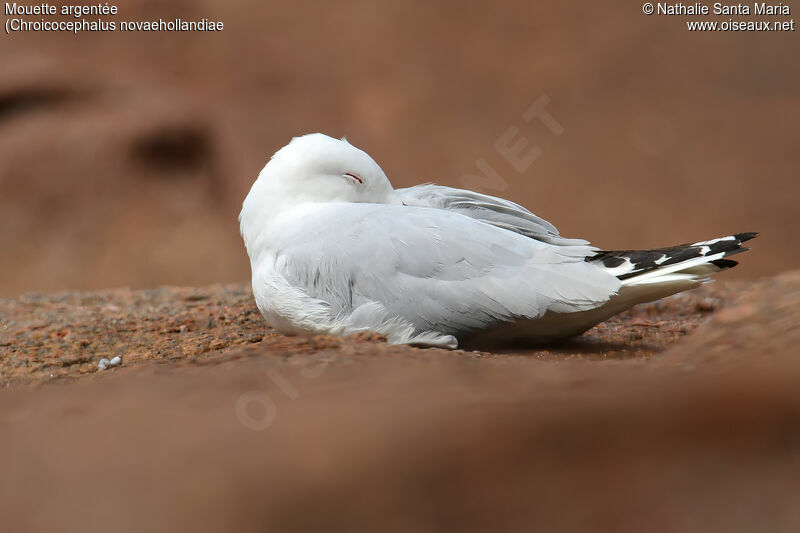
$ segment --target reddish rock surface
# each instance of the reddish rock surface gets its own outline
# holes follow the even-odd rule
[[[3,390],[0,394],[0,514],[8,531],[82,530],[87,531],[265,530],[518,531],[796,531],[800,526],[800,376],[800,271],[761,281],[719,283],[626,313],[564,346],[502,354],[418,349],[389,345],[373,337],[295,339],[271,333],[261,321],[244,285],[29,296],[0,302]],[[96,373],[97,358],[122,354],[125,362],[118,368]]]
[[[542,360],[597,359],[645,359],[660,352],[693,330],[718,308],[737,299],[748,286],[745,282],[714,284],[658,302],[640,306],[599,325],[575,340],[547,349],[505,350],[496,354],[416,348],[384,345],[379,337],[359,336],[343,339],[328,337],[286,337],[269,329],[254,304],[249,285],[219,285],[200,288],[162,288],[147,290],[114,290],[91,293],[64,292],[53,295],[29,294],[16,298],[0,300],[0,346],[4,354],[0,361],[0,383],[28,383],[75,377],[97,372],[97,363],[103,358],[122,357],[125,369],[150,362],[200,363],[207,359],[224,358],[231,352],[248,345],[258,353],[289,355],[315,354],[321,351],[349,354],[371,351],[417,357],[486,357],[501,356]]]

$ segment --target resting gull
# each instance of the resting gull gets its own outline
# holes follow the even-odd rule
[[[578,335],[598,323],[637,304],[655,300],[698,286],[709,280],[708,275],[737,265],[726,257],[747,250],[741,244],[757,234],[742,233],[711,240],[651,250],[605,251],[590,245],[588,241],[561,237],[556,227],[514,202],[475,192],[431,184],[395,190],[381,167],[366,153],[347,142],[317,133],[298,137],[276,152],[260,173],[245,200],[239,217],[241,233],[251,262],[253,292],[258,308],[272,328],[287,334],[350,334],[369,330],[384,335],[390,343],[446,347],[552,342]]]

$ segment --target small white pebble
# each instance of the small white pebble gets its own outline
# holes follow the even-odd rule
[[[117,366],[121,364],[122,360],[121,356],[115,356],[109,361],[108,365],[114,367],[112,366]]]
[[[98,363],[98,370],[102,371],[107,369],[110,363],[110,361],[106,358],[102,358]]]

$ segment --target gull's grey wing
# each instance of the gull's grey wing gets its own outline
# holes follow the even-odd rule
[[[470,191],[432,184],[424,184],[408,188],[396,190],[397,195],[408,206],[428,207],[452,211],[525,236],[540,241],[561,246],[568,245],[589,244],[583,239],[568,239],[560,236],[556,227],[549,222],[535,215],[520,205],[504,199]]]
[[[270,267],[292,286],[298,288],[315,301],[325,302],[331,316],[342,319],[359,314],[358,310],[379,306],[389,317],[399,317],[411,324],[418,333],[430,331],[455,335],[525,318],[538,318],[547,311],[570,312],[596,308],[607,300],[620,286],[619,280],[583,259],[595,251],[585,244],[553,246],[447,210],[377,204],[319,204],[298,217],[277,224],[270,236],[275,257]]]

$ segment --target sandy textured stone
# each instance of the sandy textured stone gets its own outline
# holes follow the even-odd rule
[[[87,531],[315,531],[326,530],[407,531],[669,531],[788,532],[800,529],[800,359],[797,354],[800,301],[800,275],[792,273],[774,279],[711,285],[699,291],[638,308],[563,346],[501,354],[419,349],[388,345],[376,336],[290,338],[273,333],[263,324],[244,285],[30,296],[1,302],[3,388],[0,393],[0,515],[8,531]],[[96,374],[92,360],[112,354],[122,355],[125,364]]]
[[[358,336],[349,339],[288,337],[276,333],[267,326],[256,308],[248,284],[188,288],[167,287],[133,291],[124,289],[87,293],[66,292],[51,295],[31,294],[0,301],[0,383],[28,383],[93,374],[102,358],[123,357],[127,368],[150,362],[169,362],[184,364],[211,358],[223,358],[234,349],[257,343],[259,353],[287,357],[298,354],[315,354],[321,351],[341,353],[343,358],[370,350],[411,357],[495,357],[499,354],[410,348],[406,346],[384,346],[377,336]],[[599,325],[583,336],[562,345],[504,351],[502,356],[541,359],[645,359],[659,352],[693,330],[717,308],[731,302],[747,285],[740,281],[726,285],[715,284],[659,302],[641,306]],[[741,312],[722,309],[722,314]]]

